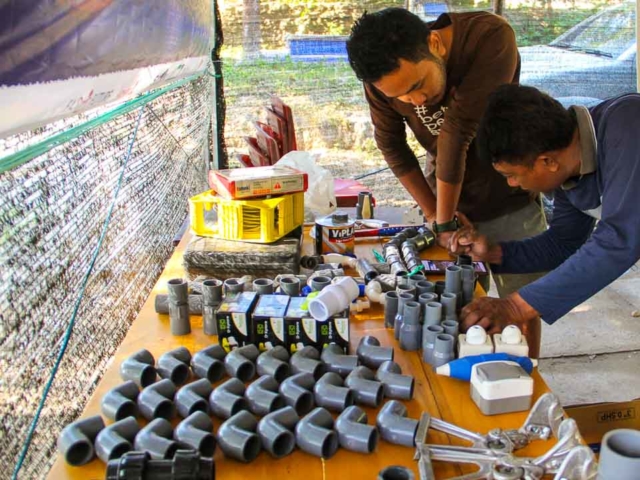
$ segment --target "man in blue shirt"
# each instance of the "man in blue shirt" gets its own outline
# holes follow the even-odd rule
[[[576,106],[566,109],[555,100],[531,87],[504,84],[491,95],[478,131],[477,140],[480,155],[490,158],[495,169],[502,174],[510,185],[537,192],[554,192],[553,217],[546,232],[525,240],[491,244],[465,220],[466,227],[453,234],[452,248],[469,252],[478,260],[490,262],[495,271],[513,273],[549,271],[545,276],[503,299],[480,298],[465,307],[461,315],[463,331],[476,323],[495,333],[508,324],[518,324],[525,331],[541,318],[551,324],[618,278],[640,259],[640,94],[630,94],[608,100],[590,109]]]

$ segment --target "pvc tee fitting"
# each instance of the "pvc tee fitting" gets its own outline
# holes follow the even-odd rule
[[[296,443],[295,438],[294,429],[300,419],[294,408],[287,406],[265,416],[258,422],[257,431],[263,447],[269,454],[275,458],[281,458],[292,453]]]
[[[398,364],[392,361],[386,361],[378,369],[376,373],[375,378],[383,384],[384,396],[388,398],[406,400],[412,399],[413,395],[415,382],[413,377],[409,375],[403,375],[401,368]]]
[[[354,355],[346,355],[341,347],[335,344],[329,344],[324,347],[321,355],[321,359],[325,364],[327,370],[337,373],[343,377],[346,377],[358,364],[358,357]]]
[[[354,395],[349,388],[343,386],[343,379],[337,374],[333,372],[326,372],[315,384],[313,388],[316,405],[336,412],[341,412],[350,406],[354,404]]]
[[[250,413],[246,411],[240,411],[224,422],[220,427],[217,434],[218,443],[225,456],[247,463],[253,461],[259,454],[261,447],[260,437],[256,434],[257,422],[254,416]]]
[[[180,347],[165,353],[158,358],[157,367],[158,374],[162,378],[170,379],[175,385],[182,385],[189,379],[189,367],[191,360],[191,354],[187,348],[183,347]]]
[[[127,358],[120,366],[120,376],[125,381],[130,380],[143,389],[155,382],[156,378],[155,360],[152,354],[147,349],[142,349]]]
[[[264,352],[259,355],[256,362],[257,372],[259,376],[268,375],[274,377],[277,382],[281,383],[289,374],[290,369],[288,364],[290,356],[286,348],[278,345],[271,349]]]
[[[245,387],[242,381],[237,378],[231,378],[213,390],[209,398],[209,405],[212,413],[217,417],[226,419],[236,414],[242,410],[246,410],[250,407],[244,397]]]
[[[350,406],[337,418],[335,426],[338,434],[339,442],[340,446],[346,449],[363,453],[371,453],[376,449],[378,440],[378,432],[376,427],[367,424],[368,419],[366,414],[363,410],[356,406]]]
[[[144,427],[135,437],[135,449],[148,452],[153,459],[172,459],[178,448],[178,443],[173,440],[173,430],[171,424],[166,420],[162,418],[157,418]]]
[[[381,347],[378,338],[371,336],[364,336],[359,342],[356,353],[361,364],[370,368],[375,369],[379,367],[383,362],[394,360],[394,351],[392,347]]]
[[[203,315],[203,295],[197,294],[189,294],[188,299],[188,311],[190,315]],[[157,294],[154,303],[155,312],[161,314],[169,314],[169,294]]]
[[[359,366],[354,369],[347,377],[344,384],[353,391],[356,403],[366,405],[373,407],[378,407],[382,401],[384,393],[382,383],[376,381],[374,373],[368,368],[363,366]]]
[[[203,457],[213,457],[216,445],[216,440],[213,434],[213,423],[208,415],[201,411],[196,411],[177,425],[173,435],[180,448],[197,450]]]
[[[95,440],[95,447],[97,456],[106,464],[111,460],[120,458],[126,453],[133,450],[133,444],[136,437],[140,431],[140,427],[134,417],[128,417],[108,426],[99,433]]]
[[[308,305],[309,312],[314,319],[324,321],[349,307],[350,303],[359,296],[359,289],[358,285],[352,277],[345,276],[340,278],[334,283],[322,289],[319,295],[312,299]]]
[[[389,400],[382,408],[378,414],[376,422],[378,428],[381,436],[385,441],[396,444],[411,447],[415,446],[415,437],[419,421],[407,417],[407,408],[401,403],[396,400]]]
[[[225,366],[223,362],[227,354],[223,347],[219,345],[212,345],[201,350],[194,354],[191,361],[191,368],[194,374],[197,378],[201,378],[209,380],[209,382],[214,383],[221,379],[225,373]]]
[[[318,380],[324,372],[324,367],[320,359],[320,354],[317,349],[312,346],[307,346],[295,352],[290,359],[291,374],[308,373],[312,374],[315,380]]]
[[[332,457],[336,452],[338,448],[338,438],[336,432],[333,431],[334,422],[330,413],[324,408],[318,407],[299,421],[295,428],[296,442],[300,449],[312,455],[327,459]]]
[[[280,384],[279,390],[287,405],[293,407],[299,415],[304,415],[313,409],[314,405],[314,398],[312,391],[314,387],[315,381],[314,377],[308,373],[298,373],[288,378]]]
[[[279,409],[285,407],[285,400],[279,394],[279,385],[274,377],[268,375],[264,375],[249,385],[245,393],[245,397],[248,402],[250,411],[257,415],[262,416]]]
[[[140,391],[137,385],[132,381],[128,381],[108,391],[102,398],[101,403],[101,410],[104,416],[111,420],[118,421],[130,416],[135,417],[138,413],[136,401]]]
[[[57,441],[57,447],[67,463],[74,466],[80,466],[89,463],[93,458],[95,454],[94,447],[94,441],[101,430],[105,428],[104,422],[99,414],[85,419],[80,419],[66,426],[61,432]]]
[[[199,379],[179,389],[175,397],[175,402],[178,413],[182,418],[186,418],[198,411],[208,413],[208,401],[209,397],[212,392],[212,387],[210,381],[206,379]]]
[[[148,420],[159,418],[170,420],[175,416],[175,407],[173,401],[176,394],[176,387],[169,379],[164,379],[147,387],[140,392],[137,399],[138,409],[142,416]]]
[[[232,350],[225,358],[225,367],[228,375],[232,377],[236,377],[243,382],[247,382],[255,376],[255,363],[260,353],[258,349],[255,345],[251,344]]]

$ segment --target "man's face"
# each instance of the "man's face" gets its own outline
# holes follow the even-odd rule
[[[436,56],[436,58],[424,59],[416,63],[401,59],[399,61],[399,68],[391,73],[384,76],[372,84],[387,97],[396,98],[403,102],[413,104],[414,106],[431,105],[437,104],[444,98],[446,86],[446,72],[444,60]]]
[[[511,187],[519,187],[527,191],[540,192],[549,192],[554,190],[560,186],[565,180],[559,173],[556,162],[548,157],[538,157],[535,161],[532,167],[524,165],[515,165],[504,162],[493,163],[494,169],[504,176]]]

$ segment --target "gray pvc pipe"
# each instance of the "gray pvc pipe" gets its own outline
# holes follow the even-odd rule
[[[331,278],[326,276],[318,275],[310,279],[310,286],[313,291],[320,291],[331,284]]]
[[[415,475],[408,467],[394,465],[385,468],[379,472],[377,479],[380,480],[415,480]]]
[[[300,292],[300,280],[296,277],[282,277],[280,280],[280,287],[281,291],[287,295],[292,296],[299,296]]]
[[[441,324],[442,318],[442,303],[435,301],[431,301],[426,304],[425,307],[424,326],[437,325]]]
[[[218,345],[212,345],[201,350],[195,353],[191,360],[191,368],[194,374],[198,378],[205,378],[212,383],[215,383],[223,377],[225,373],[225,367],[223,361],[226,356],[226,352],[222,346]]]
[[[451,265],[446,268],[445,275],[445,292],[457,294],[457,293],[461,292],[462,280],[462,270],[460,266],[455,265]]]
[[[454,347],[454,337],[448,334],[443,333],[436,336],[433,358],[433,367],[436,368],[450,362],[455,358]]]
[[[213,423],[208,415],[201,411],[196,411],[179,423],[173,433],[174,439],[180,448],[195,450],[200,453],[203,457],[213,457],[216,445],[216,440],[213,434]]]
[[[161,459],[171,459],[179,447],[177,442],[173,440],[173,430],[171,424],[166,420],[162,418],[157,418],[144,427],[135,437],[135,441],[134,446],[136,450],[144,451],[148,452],[152,459],[160,460]]]
[[[330,413],[324,408],[318,407],[298,422],[295,428],[296,443],[300,449],[312,455],[327,459],[332,457],[337,451],[339,445],[337,433],[333,431],[334,422]]]
[[[269,454],[275,458],[281,458],[292,453],[296,445],[294,430],[300,419],[294,408],[287,406],[264,416],[258,423],[257,431],[263,447]]]
[[[361,364],[370,368],[375,369],[385,362],[394,359],[394,349],[391,347],[381,347],[378,338],[371,336],[364,336],[359,342],[356,353]]]
[[[250,411],[259,416],[263,416],[274,411],[285,407],[285,400],[279,394],[279,385],[275,378],[269,375],[263,375],[248,386],[245,392],[245,397],[248,402]]]
[[[440,302],[442,306],[442,314],[443,320],[452,320],[457,321],[457,295],[454,293],[444,292],[440,297]]]
[[[463,306],[473,301],[474,296],[475,292],[475,281],[473,280],[468,281],[464,279],[462,287],[462,295],[463,301],[462,299]]]
[[[274,284],[273,280],[265,278],[261,278],[253,281],[253,287],[254,291],[260,295],[269,294],[274,294]]]
[[[423,328],[423,361],[428,364],[433,365],[434,361],[434,354],[436,338],[438,335],[443,333],[445,331],[441,325],[427,325],[426,322]]]
[[[186,418],[198,411],[208,413],[208,401],[209,397],[212,392],[212,387],[209,379],[199,379],[179,389],[175,397],[175,402],[178,413],[182,418]]]
[[[403,375],[401,368],[398,364],[392,361],[389,361],[382,364],[378,369],[376,373],[375,378],[383,384],[384,396],[388,398],[406,400],[412,399],[413,395],[415,382],[413,377],[409,375]]]
[[[181,278],[168,280],[167,285],[169,302],[170,331],[172,335],[179,336],[189,334],[191,331],[188,300],[188,282]]]
[[[385,293],[384,311],[384,326],[387,328],[393,328],[395,316],[397,315],[398,305],[398,293],[394,291],[390,291]]]
[[[289,375],[290,368],[288,363],[290,358],[288,351],[285,347],[279,345],[262,353],[258,357],[256,363],[257,373],[259,376],[268,375],[274,377],[279,384]]]
[[[176,386],[168,379],[164,379],[143,389],[138,396],[137,402],[139,411],[143,417],[149,420],[156,418],[162,418],[170,420],[175,416],[175,408],[173,400],[176,394]]]
[[[98,415],[87,418],[78,420],[66,426],[61,432],[57,440],[57,446],[58,450],[68,464],[75,466],[80,466],[89,463],[93,458],[95,454],[94,447],[94,441],[97,436],[105,427],[104,420]]]
[[[183,347],[179,347],[166,353],[165,353],[158,358],[157,367],[158,375],[162,378],[170,379],[177,386],[182,385],[189,379],[189,367],[191,360],[191,354],[187,348]]]
[[[400,348],[406,351],[416,351],[420,349],[422,341],[422,328],[420,321],[421,305],[415,301],[410,301],[405,304],[404,308],[403,321],[400,330],[399,343],[400,341]]]
[[[441,325],[444,329],[444,333],[451,335],[454,339],[454,345],[455,345],[459,332],[459,324],[457,321],[453,320],[446,320],[441,323]]]
[[[188,302],[188,283],[185,279],[181,278],[170,279],[167,283],[167,286],[169,301],[180,304],[184,304]]]
[[[354,396],[350,389],[344,386],[343,379],[337,374],[333,372],[326,372],[315,384],[313,388],[315,402],[317,406],[322,407],[335,412],[341,412],[350,406],[354,404]]]
[[[209,398],[209,405],[212,413],[217,417],[226,419],[236,414],[242,410],[248,410],[249,406],[248,403],[244,397],[245,389],[244,383],[237,378],[231,378],[223,383],[213,390]]]
[[[408,284],[401,284],[396,286],[396,291],[399,295],[405,293],[412,295],[412,299],[416,297],[416,293],[417,291],[415,286]]]
[[[431,302],[437,302],[438,297],[435,293],[431,292],[426,292],[418,295],[418,301],[422,308],[422,316],[421,323],[424,323],[426,314],[426,305]]]
[[[382,439],[388,442],[400,445],[411,447],[415,446],[415,437],[418,426],[418,421],[407,417],[407,409],[403,404],[396,400],[389,400],[382,408],[377,416],[376,423]]]
[[[421,295],[425,293],[435,293],[435,284],[430,281],[425,280],[418,282],[416,285],[417,296],[419,297]]]
[[[417,284],[422,281],[426,281],[426,277],[422,274],[417,273],[409,277],[408,276],[408,281],[411,286],[417,287]]]
[[[290,369],[292,374],[303,373],[311,373],[317,381],[323,374],[325,370],[324,366],[320,360],[320,354],[316,348],[312,346],[306,346],[292,354],[290,361]]]
[[[353,391],[355,402],[359,404],[367,405],[373,407],[379,407],[384,395],[382,383],[376,381],[374,373],[368,368],[363,366],[359,366],[354,369],[347,377],[344,384]]]
[[[224,295],[235,294],[240,293],[244,291],[244,283],[240,279],[236,278],[229,278],[224,281],[223,285]]]
[[[136,402],[139,392],[138,386],[132,381],[128,381],[107,392],[101,399],[101,410],[104,416],[111,420],[118,421],[130,416],[134,417],[138,414]]]
[[[253,461],[259,454],[261,447],[260,437],[256,434],[257,422],[254,416],[247,411],[244,410],[237,413],[224,422],[220,427],[217,434],[218,443],[225,456],[247,463]]]
[[[368,419],[366,414],[363,410],[356,406],[349,406],[337,419],[335,425],[336,433],[337,431],[340,446],[348,450],[364,453],[371,453],[376,449],[378,441],[378,433],[376,427],[367,424]]]
[[[314,387],[315,381],[314,377],[309,373],[298,373],[288,378],[281,383],[279,389],[280,393],[285,400],[286,404],[294,408],[299,415],[304,415],[313,409],[314,405],[314,397],[312,392]]]
[[[254,364],[256,361],[260,353],[256,345],[250,344],[235,349],[226,355],[225,360],[225,366],[227,373],[230,377],[236,377],[244,382],[247,382],[255,376],[256,369]]]
[[[203,304],[206,305],[215,306],[219,305],[222,301],[223,293],[223,282],[217,279],[205,279],[202,283],[202,290]]]
[[[624,429],[616,429],[605,434],[602,441],[599,461],[598,480],[630,480],[637,479],[640,468],[640,430]]]
[[[327,370],[337,373],[343,377],[346,377],[358,364],[358,357],[355,355],[346,355],[341,347],[335,344],[329,344],[324,347],[321,355],[321,359],[325,364]]]
[[[197,294],[189,294],[188,299],[188,310],[190,315],[203,315],[203,295]],[[154,301],[154,306],[156,313],[163,314],[169,314],[169,294],[157,294]]]
[[[439,295],[440,295],[445,292],[445,285],[446,285],[444,280],[439,280],[435,282],[435,293]]]
[[[140,387],[143,388],[148,386],[155,382],[156,378],[155,360],[152,354],[147,349],[142,349],[133,354],[121,363],[120,368],[120,376],[125,381],[130,380]]]
[[[104,428],[97,436],[95,440],[95,448],[97,456],[106,464],[111,460],[120,458],[126,453],[133,450],[134,439],[138,435],[140,428],[135,417],[127,417]]]
[[[399,294],[398,312],[394,320],[394,338],[399,341],[400,332],[402,324],[405,304],[409,301],[413,301],[415,297],[409,293],[405,292]]]
[[[402,272],[397,272],[395,276],[396,282],[396,286],[403,285],[409,285],[409,281],[408,272],[404,271]]]

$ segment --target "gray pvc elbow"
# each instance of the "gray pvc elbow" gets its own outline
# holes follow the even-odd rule
[[[130,380],[143,389],[155,382],[156,378],[155,360],[152,354],[147,349],[142,349],[127,358],[120,366],[120,374],[122,379],[126,381]]]
[[[415,437],[418,426],[418,421],[407,417],[407,408],[401,403],[396,400],[391,400],[384,405],[378,414],[376,423],[382,439],[388,442],[400,445],[412,447],[415,445]]]
[[[361,364],[370,368],[375,369],[379,367],[383,362],[394,360],[394,350],[390,347],[381,347],[378,339],[372,336],[365,336],[360,341],[356,353]]]
[[[326,372],[315,384],[313,388],[316,405],[336,412],[341,412],[347,408],[354,404],[354,395],[349,388],[344,387],[343,379],[337,374],[333,372]]]
[[[231,378],[213,390],[209,398],[209,405],[213,414],[217,417],[227,419],[236,414],[242,410],[247,410],[249,406],[244,397],[245,387],[242,381],[237,378]]]
[[[138,409],[142,416],[148,420],[159,418],[170,420],[175,416],[175,408],[173,400],[176,394],[176,387],[169,379],[164,379],[147,387],[140,392],[137,399]]]
[[[259,436],[255,433],[257,428],[257,422],[254,416],[250,413],[246,411],[240,411],[224,422],[220,427],[217,434],[218,443],[225,456],[236,459],[244,463],[248,463],[254,460],[260,452],[261,444]]]
[[[253,413],[259,416],[263,416],[274,411],[285,407],[285,400],[279,395],[279,385],[275,378],[269,375],[263,375],[247,387],[245,395],[249,405],[249,410]]]
[[[409,400],[413,398],[414,386],[415,382],[413,377],[409,375],[403,375],[401,368],[397,363],[390,361],[383,363],[377,370],[375,378],[383,384],[384,392],[385,397],[394,399]]]
[[[237,348],[226,355],[225,360],[225,366],[227,373],[230,377],[235,377],[239,379],[243,382],[249,382],[255,375],[256,370],[255,363],[260,353],[257,347],[253,344]]]
[[[178,424],[173,434],[174,439],[180,448],[197,450],[203,457],[213,457],[216,445],[216,440],[213,434],[213,423],[207,414],[201,411],[196,411]]]
[[[343,378],[350,374],[358,365],[358,357],[354,355],[346,355],[342,349],[342,348],[335,344],[330,344],[325,346],[322,352],[321,359],[325,364],[328,371],[334,372],[342,376]]]
[[[260,354],[257,359],[256,364],[257,373],[259,376],[268,375],[274,377],[277,382],[280,383],[289,375],[289,354],[284,346],[275,346],[275,347]]]
[[[279,390],[287,405],[293,407],[299,415],[304,415],[313,409],[314,405],[314,397],[312,392],[314,387],[315,381],[314,377],[309,373],[299,373],[288,378],[280,384]]]
[[[347,377],[344,384],[353,391],[356,403],[376,407],[381,403],[384,396],[383,384],[377,381],[376,382],[374,373],[368,368],[363,366],[359,366],[354,369]]]
[[[281,458],[291,453],[295,447],[296,442],[294,432],[295,427],[300,419],[294,408],[287,406],[265,416],[258,422],[257,431],[263,447],[269,454],[275,458]]]
[[[324,372],[324,367],[320,359],[320,354],[318,350],[311,346],[305,346],[305,347],[295,352],[290,359],[291,374],[308,373],[312,374],[315,380],[318,380]]]
[[[93,458],[95,454],[94,447],[94,441],[97,436],[105,427],[104,420],[98,415],[83,419],[78,420],[66,426],[61,432],[57,440],[57,447],[67,463],[74,466],[80,466],[89,463]]]
[[[366,414],[363,410],[356,406],[350,406],[338,417],[335,424],[335,428],[338,434],[340,446],[348,450],[364,453],[371,453],[376,449],[378,441],[378,432],[375,426],[367,424],[368,419]]]
[[[128,381],[107,392],[101,399],[101,410],[104,416],[111,420],[118,421],[130,416],[135,417],[138,413],[136,401],[140,391],[137,385],[132,381]]]
[[[175,403],[178,413],[182,418],[186,418],[198,411],[208,413],[208,401],[209,397],[212,392],[212,386],[208,379],[199,379],[181,388],[177,393],[175,397]]]
[[[101,431],[96,438],[95,443],[96,454],[105,464],[110,460],[117,459],[133,449],[134,440],[140,429],[139,425],[134,417],[128,417],[108,426]]]
[[[191,361],[191,368],[194,374],[198,378],[205,378],[214,383],[221,379],[225,373],[225,367],[223,361],[227,354],[223,347],[219,345],[212,345],[197,352],[193,357]]]
[[[158,374],[162,378],[169,379],[177,386],[184,384],[189,379],[189,367],[191,360],[191,353],[184,347],[180,347],[165,353],[158,358],[157,367]]]
[[[152,459],[172,459],[178,448],[178,443],[172,439],[173,435],[173,430],[171,424],[166,420],[162,418],[157,418],[144,427],[135,437],[134,449],[148,452]]]
[[[318,407],[299,421],[295,428],[296,443],[300,449],[312,455],[327,459],[332,457],[336,452],[338,448],[338,438],[336,432],[333,431],[334,422],[330,413],[324,408]]]

